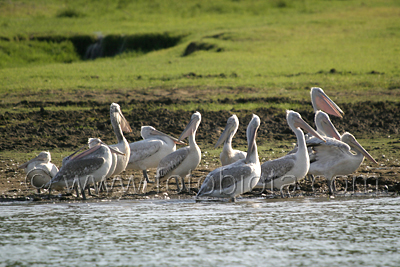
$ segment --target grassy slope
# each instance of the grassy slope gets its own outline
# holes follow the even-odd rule
[[[82,62],[69,53],[70,47],[65,43],[65,55],[50,47],[37,52],[37,59],[10,58],[0,52],[0,56],[8,62],[0,71],[0,94],[13,93],[16,97],[3,97],[2,102],[21,100],[17,92],[29,90],[35,92],[58,89],[67,90],[98,90],[111,89],[136,90],[158,88],[170,89],[190,86],[192,90],[207,88],[236,87],[242,86],[256,89],[249,96],[290,96],[296,98],[307,98],[308,91],[303,89],[318,85],[336,97],[344,90],[364,99],[383,100],[399,98],[400,78],[399,48],[400,38],[399,4],[395,1],[315,1],[308,0],[298,1],[186,1],[120,1],[111,3],[107,1],[67,1],[61,4],[57,1],[34,1],[2,2],[0,10],[0,36],[11,37],[37,34],[92,34],[99,32],[106,34],[117,33],[126,34],[164,32],[187,35],[178,46],[138,56],[126,54],[115,57]],[[210,43],[224,50],[218,53],[214,50],[197,52],[187,57],[180,56],[191,41]],[[56,63],[45,51],[53,49],[53,53],[72,64]],[[1,46],[9,45],[27,47],[26,42],[2,41]],[[77,17],[58,17],[68,11]],[[196,73],[197,78],[186,78],[185,73]],[[353,101],[355,98],[347,98],[340,101]],[[217,92],[208,97],[220,97]],[[337,73],[329,73],[334,68]],[[230,97],[243,97],[237,94]],[[379,99],[375,94],[379,91]]]

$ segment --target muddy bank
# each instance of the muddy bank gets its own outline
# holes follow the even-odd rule
[[[97,136],[107,143],[113,143],[115,138],[110,122],[109,113],[109,104],[98,104],[85,111],[73,110],[68,111],[64,110],[54,111],[54,106],[41,107],[39,111],[24,113],[5,113],[0,115],[0,151],[7,151],[16,150],[22,152],[37,150],[48,150],[53,148],[74,149],[87,142],[87,136]],[[208,111],[198,110],[202,115],[202,120],[197,135],[198,144],[205,146],[215,144],[226,123],[227,118],[233,114],[238,116],[241,124],[235,137],[236,145],[246,145],[245,133],[247,124],[250,120],[252,112],[256,114],[261,118],[261,124],[257,137],[259,143],[267,142],[275,140],[294,140],[294,136],[287,125],[284,111],[276,108],[268,108],[268,104],[286,100],[277,98],[275,99],[249,99],[245,101],[265,101],[265,108],[259,108],[255,110]],[[358,138],[372,138],[385,137],[389,135],[398,136],[400,129],[400,104],[388,102],[365,102],[353,104],[339,104],[345,113],[344,119],[331,118],[339,132],[349,131]],[[144,125],[151,125],[158,129],[178,137],[191,117],[192,111],[174,111],[168,110],[168,101],[158,108],[152,100],[133,104],[120,103],[123,113],[130,123],[133,130],[126,138],[131,142],[140,140],[140,127]],[[304,119],[313,125],[314,114],[308,102],[303,109],[297,109]],[[77,109],[83,104],[76,102]],[[220,100],[220,102],[228,101],[232,102],[234,100]],[[29,106],[29,102],[20,104]],[[63,103],[55,103],[57,107]],[[239,98],[238,103],[244,103]],[[176,102],[170,99],[171,103]]]
[[[110,144],[115,143],[115,137],[110,124],[109,111],[109,103],[78,100],[77,101],[61,102],[45,102],[35,103],[24,101],[16,104],[17,107],[42,107],[34,112],[6,112],[0,115],[0,151],[16,152],[16,158],[0,156],[0,200],[39,200],[48,198],[46,194],[36,194],[36,190],[31,187],[22,170],[17,169],[21,156],[17,153],[54,149],[71,151],[86,143],[88,137],[99,137],[105,142]],[[268,107],[272,103],[294,103],[289,98],[257,98],[232,100],[228,99],[214,100],[215,104],[253,102],[265,102],[265,107],[254,110],[208,111],[197,109],[202,115],[202,121],[198,130],[196,139],[203,152],[215,144],[221,133],[228,117],[234,113],[238,116],[241,124],[235,138],[234,146],[246,146],[246,126],[254,112],[262,121],[257,138],[257,144],[272,144],[276,141],[285,141],[286,145],[269,149],[270,151],[259,151],[260,158],[274,158],[270,152],[274,149],[289,151],[296,138],[287,125],[284,110]],[[385,149],[395,153],[400,147],[399,131],[400,111],[400,104],[392,102],[362,102],[353,104],[339,104],[345,113],[344,119],[331,118],[339,132],[349,131],[359,138],[371,139],[392,136]],[[174,136],[179,136],[189,120],[193,111],[171,111],[167,106],[175,104],[177,100],[165,98],[157,101],[135,100],[119,102],[123,112],[134,132],[126,136],[129,142],[140,140],[140,126],[151,125],[158,129]],[[145,193],[141,192],[141,172],[126,171],[122,176],[108,182],[112,191],[100,193],[90,197],[101,199],[109,198],[114,199],[160,197],[194,197],[197,188],[209,171],[219,166],[219,159],[203,153],[202,163],[192,174],[191,182],[192,192],[181,195],[176,193],[174,184],[157,186],[149,184]],[[356,185],[355,192],[379,191],[397,193],[400,189],[400,179],[398,174],[400,170],[398,158],[388,160],[382,155],[380,147],[372,143],[366,145],[366,149],[381,162],[379,166],[374,166],[365,161],[356,173],[346,178],[338,178],[337,183],[338,190],[353,190],[353,177]],[[313,191],[311,181],[305,180],[301,181],[296,194],[325,194],[327,188],[324,178],[317,178]],[[313,126],[314,115],[310,103],[298,101],[294,104],[304,104],[304,109],[295,109]],[[71,200],[76,198],[74,193],[57,192],[51,199]],[[78,110],[56,110],[63,106],[74,106]],[[273,195],[272,192],[263,192],[267,195]],[[198,100],[200,108],[203,100]],[[149,176],[154,177],[154,169]],[[257,192],[254,196],[260,196]]]

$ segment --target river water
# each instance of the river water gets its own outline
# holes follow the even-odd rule
[[[114,201],[40,204],[29,203],[19,204],[0,204],[0,266],[195,266],[400,266],[400,197],[360,198],[304,198],[279,200],[251,199],[241,199],[234,203],[206,201],[196,203],[193,199],[179,200]]]

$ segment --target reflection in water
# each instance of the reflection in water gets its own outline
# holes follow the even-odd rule
[[[382,265],[395,267],[400,261],[400,254],[398,250],[400,243],[400,198],[387,198],[324,199],[310,198],[295,200],[245,200],[234,203],[210,202],[197,203],[191,200],[101,202],[97,203],[43,204],[0,204],[0,264],[30,265],[72,265],[85,264],[110,266],[126,265],[167,266],[181,265],[224,266],[249,266],[262,265],[285,266],[291,265],[326,266]]]

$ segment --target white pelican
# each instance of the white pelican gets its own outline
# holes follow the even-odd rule
[[[239,159],[243,159],[246,158],[247,153],[239,150],[233,150],[232,147],[232,141],[233,137],[237,131],[239,125],[239,121],[236,115],[232,115],[232,116],[228,118],[226,126],[215,146],[215,148],[216,148],[224,142],[223,150],[220,154],[220,158],[222,165],[223,166],[228,165],[239,160]]]
[[[360,145],[352,134],[346,132],[340,137],[341,141],[331,138],[326,137],[326,144],[314,138],[307,140],[307,146],[311,146],[313,150],[312,154],[310,154],[310,167],[308,173],[314,175],[323,175],[327,180],[330,194],[334,194],[333,185],[333,181],[337,175],[347,175],[356,171],[361,164],[364,158],[364,156],[371,161],[377,164],[374,158]]]
[[[38,156],[17,167],[23,169],[24,169],[28,179],[30,180],[32,186],[34,186],[40,194],[40,189],[44,187],[57,173],[59,171],[57,167],[51,161],[51,157],[50,152],[41,151]]]
[[[106,178],[113,163],[112,160],[112,153],[124,154],[114,149],[103,143],[100,139],[94,138],[89,138],[89,145],[91,148],[75,156],[71,157],[66,161],[64,166],[60,170],[51,180],[47,185],[54,188],[75,186],[79,185],[84,199],[85,199],[84,189],[88,184],[99,182]]]
[[[117,155],[117,160],[115,169],[112,175],[117,175],[124,171],[128,163],[130,156],[130,151],[129,144],[123,134],[123,132],[133,132],[128,122],[125,118],[121,111],[120,106],[116,103],[112,103],[110,106],[110,115],[111,123],[113,127],[118,143],[110,146],[115,149],[120,151],[121,153]]]
[[[320,110],[317,110],[315,114],[315,120],[316,130],[321,136],[326,137],[334,138],[338,140],[340,140],[341,136],[340,135],[330,120],[329,116],[324,112]],[[298,148],[296,144],[296,147],[291,151],[287,154],[292,154],[297,152]],[[306,143],[308,139],[313,138],[309,135],[308,138],[306,136]],[[312,151],[312,149],[308,148],[309,155]]]
[[[342,116],[344,113],[325,93],[321,88],[317,87],[312,87],[310,92],[312,105],[315,113],[318,109],[324,111],[329,114],[335,116],[342,118]]]
[[[201,121],[201,115],[199,112],[195,112],[191,117],[190,121],[182,133],[178,140],[182,140],[187,137],[189,137],[189,146],[184,147],[177,150],[171,153],[162,159],[159,164],[157,169],[156,176],[156,181],[160,182],[160,179],[167,179],[167,183],[170,177],[175,178],[177,186],[179,192],[187,190],[184,182],[184,178],[192,171],[198,166],[201,160],[201,151],[195,141],[195,135],[199,125]],[[182,189],[179,189],[178,179],[180,176],[182,184]]]
[[[141,135],[144,140],[139,141],[128,144],[131,152],[129,161],[126,169],[142,170],[143,175],[147,182],[150,182],[147,173],[147,169],[152,168],[156,168],[161,160],[166,156],[176,150],[176,144],[186,144],[171,136],[157,130],[151,126],[141,126]]]
[[[295,153],[286,155],[280,158],[266,162],[261,165],[261,179],[257,186],[265,188],[268,186],[280,189],[285,185],[292,184],[299,180],[304,178],[308,171],[310,164],[309,157],[303,132],[300,128],[302,128],[323,141],[325,141],[323,137],[313,129],[301,118],[300,114],[292,110],[288,110],[286,116],[287,121],[289,126],[295,134],[297,138],[298,149]]]
[[[334,139],[340,140],[341,137],[337,130],[332,123],[328,115],[324,112],[320,110],[317,110],[315,114],[315,121],[316,129],[318,133],[325,137],[336,138]]]
[[[256,143],[256,134],[260,124],[260,118],[256,115],[254,113],[252,119],[249,124],[246,131],[248,146],[247,154],[245,159],[241,159],[231,164],[217,168],[208,174],[203,183],[196,197],[206,196],[229,198],[233,201],[235,201],[235,197],[246,192],[250,192],[260,179],[261,172]]]

